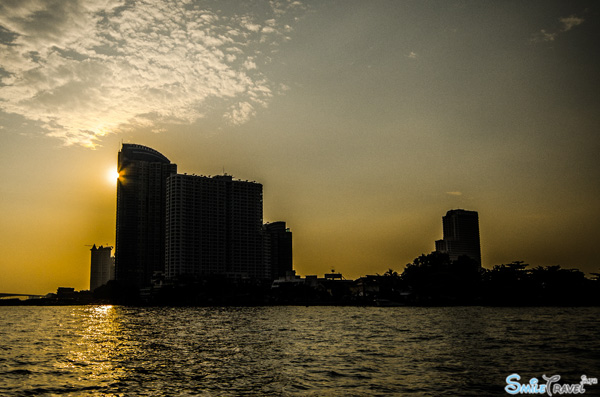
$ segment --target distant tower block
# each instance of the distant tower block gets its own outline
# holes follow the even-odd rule
[[[481,266],[480,235],[479,234],[478,213],[475,211],[470,211],[461,209],[449,210],[443,218],[443,239],[435,242],[436,251],[449,254],[450,260],[456,260],[461,256],[467,256],[476,261],[479,266]]]
[[[111,255],[112,247],[103,247],[102,245],[97,248],[95,244],[91,249],[91,266],[90,287],[90,291],[94,291],[97,288],[105,284],[110,280],[114,279],[114,259]]]
[[[263,224],[263,254],[264,260],[269,266],[271,270],[271,277],[274,279],[284,277],[293,270],[292,239],[292,232],[286,227],[286,223],[281,221]]]

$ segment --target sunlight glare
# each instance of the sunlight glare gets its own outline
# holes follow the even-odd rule
[[[111,183],[114,183],[120,176],[120,174],[117,169],[111,169],[108,174],[108,178]]]

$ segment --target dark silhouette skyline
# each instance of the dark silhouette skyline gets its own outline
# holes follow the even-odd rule
[[[177,166],[155,149],[136,144],[123,144],[118,156],[116,244],[116,280],[122,288],[149,290],[164,280],[217,276],[234,279],[271,280],[292,270],[291,234],[283,221],[263,225],[263,203],[262,184],[255,182],[236,180],[230,175],[225,174],[210,177],[197,175],[177,174]]]
[[[112,247],[91,247],[90,291],[77,292],[72,288],[59,287],[56,293],[24,301],[3,299],[2,304],[79,304],[96,303],[202,305],[336,304],[345,305],[545,305],[600,305],[600,276],[595,273],[589,279],[579,270],[550,266],[527,269],[528,265],[520,261],[495,266],[491,269],[482,268],[478,212],[461,209],[448,210],[442,218],[443,239],[435,241],[435,251],[417,257],[399,273],[391,268],[382,275],[366,275],[350,281],[333,271],[321,278],[315,275],[296,276],[293,263],[292,234],[284,221],[263,224],[263,187],[261,183],[236,180],[230,175],[205,176],[177,174],[177,166],[155,149],[136,144],[123,144],[118,156],[117,207],[115,270],[110,255]]]
[[[118,156],[116,269],[112,268],[111,247],[91,247],[90,291],[77,292],[73,288],[59,287],[56,293],[24,301],[3,299],[0,304],[29,304],[33,305],[107,303],[163,305],[271,305],[287,304],[396,306],[401,305],[600,305],[600,275],[595,273],[589,279],[579,270],[550,266],[527,269],[528,265],[520,261],[495,266],[491,269],[482,268],[478,212],[461,209],[448,210],[442,218],[443,239],[435,241],[436,251],[417,257],[399,273],[391,268],[382,275],[366,275],[350,281],[333,271],[321,278],[315,275],[296,276],[293,265],[292,234],[283,221],[263,224],[263,185],[256,182],[234,180],[231,175],[204,176],[177,174],[177,166],[155,149],[136,144],[123,144]]]
[[[433,252],[416,258],[400,273],[391,269],[382,274],[366,275],[350,281],[338,273],[329,273],[322,277],[312,276],[300,277],[291,272],[272,283],[266,280],[236,279],[218,275],[199,277],[178,277],[163,284],[142,297],[112,281],[98,288],[93,292],[60,287],[57,292],[21,301],[12,294],[13,299],[0,299],[0,305],[58,305],[101,304],[203,306],[323,305],[366,306],[600,306],[600,274],[596,273],[590,279],[577,269],[564,269],[559,266],[532,267],[520,261],[495,266],[491,269],[480,268],[474,261],[464,255],[454,262],[445,253]]]

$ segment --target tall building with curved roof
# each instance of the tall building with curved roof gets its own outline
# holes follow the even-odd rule
[[[118,156],[117,207],[115,259],[115,278],[123,284],[142,288],[149,285],[154,271],[164,271],[165,265],[165,226],[166,204],[166,181],[169,176],[177,173],[177,165],[170,162],[168,158],[154,149],[136,144],[123,144]]]

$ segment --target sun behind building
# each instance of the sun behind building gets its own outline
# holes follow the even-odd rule
[[[219,276],[234,279],[272,280],[292,270],[292,234],[282,221],[263,225],[263,197],[262,184],[256,182],[236,180],[230,175],[204,176],[177,174],[177,166],[156,150],[138,144],[123,144],[118,157],[119,178],[117,188],[116,261],[116,280],[126,286],[142,289],[150,286],[156,273],[164,274],[167,279],[192,279],[200,277]]]

